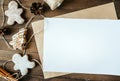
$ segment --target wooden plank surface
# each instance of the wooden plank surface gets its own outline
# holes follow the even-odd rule
[[[90,80],[87,79],[91,79],[91,81],[115,81],[120,81],[120,77],[116,76],[97,75],[83,74],[71,74],[67,75],[54,78],[50,78],[50,79],[43,80],[43,74],[41,68],[38,66],[36,66],[33,70],[29,70],[29,71],[28,75],[27,75],[20,80],[21,81],[90,81]],[[62,6],[61,4],[61,7],[54,11],[50,11],[48,7],[47,7],[46,11],[44,15],[48,17],[56,16],[59,15],[74,11],[83,9],[99,5],[111,2],[114,0],[65,0],[63,4]],[[0,36],[0,65],[2,65],[2,63],[8,60],[11,60],[12,55],[15,53],[17,52],[15,51],[13,51],[8,48],[7,47],[4,42],[1,38]],[[27,52],[31,58],[38,59],[39,59],[38,53],[36,47],[36,45],[34,39],[33,39],[29,45],[29,46],[27,50]],[[25,24],[21,25],[18,25],[16,24],[12,26],[8,26],[7,23],[5,26],[11,29],[11,33],[10,34],[6,36],[9,41],[11,40],[11,36],[17,32],[19,28],[21,28],[25,26]],[[24,6],[29,7],[31,6],[32,2],[40,1],[42,0],[21,0],[21,2],[22,2]],[[32,15],[29,10],[24,10],[24,13],[22,15],[24,19],[25,17],[26,23],[28,20],[31,16]],[[5,66],[7,67],[7,71],[11,73],[13,73],[14,72],[12,68],[13,67],[13,63],[9,63]],[[116,0],[115,4],[116,3],[117,4],[116,7],[117,13],[119,18],[120,13],[119,12],[120,7],[117,5],[119,5]],[[5,0],[5,10],[7,9],[7,5],[10,0]],[[32,30],[30,25],[30,28],[28,36],[29,38],[32,34]],[[0,12],[0,23],[2,22],[2,18],[1,9]],[[34,21],[40,19],[38,16],[34,19]],[[2,81],[1,79],[0,81]]]

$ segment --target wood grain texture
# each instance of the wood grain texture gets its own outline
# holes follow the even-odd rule
[[[43,80],[43,74],[41,69],[40,66],[37,65],[33,70],[29,70],[29,71],[28,75],[27,75],[20,80],[21,81],[90,81],[90,80],[87,79],[91,79],[91,81],[115,81],[120,81],[120,77],[118,76],[114,76],[98,75],[82,74],[71,74],[63,76],[53,78],[49,79]],[[46,12],[44,14],[45,16],[50,17],[51,17],[63,14],[70,12],[72,12],[78,10],[84,9],[95,6],[111,2],[114,0],[65,0],[63,4],[57,9],[53,11],[50,11],[48,6],[47,8],[46,6]],[[8,48],[5,44],[3,40],[2,40],[0,36],[0,65],[3,65],[1,64],[8,60],[11,60],[13,54],[17,52],[15,51],[13,51]],[[28,53],[31,59],[39,59],[38,53],[36,47],[36,45],[34,39],[33,39],[29,45],[28,50],[27,48],[27,53]],[[21,25],[18,25],[16,24],[12,26],[7,26],[9,25],[5,24],[5,27],[7,27],[11,29],[11,33],[5,37],[10,41],[11,40],[11,36],[16,33],[19,29],[25,26],[25,24]],[[23,5],[29,8],[31,6],[32,2],[40,1],[42,0],[22,0],[20,1],[24,4]],[[24,13],[22,15],[23,18],[25,18],[26,23],[32,15],[29,10],[24,10]],[[115,1],[117,13],[118,14],[118,18],[120,18],[120,8],[119,3],[120,1],[118,0]],[[13,63],[9,63],[5,66],[7,67],[7,71],[11,73],[13,73],[14,72],[12,68],[13,68]],[[11,0],[5,0],[5,5],[4,7],[6,11],[8,3]],[[30,26],[30,31],[28,33],[28,38],[32,35],[33,31],[32,33],[31,24]],[[1,8],[0,11],[0,24],[2,21],[2,17]],[[39,19],[41,19],[37,16],[33,21],[35,21]],[[0,81],[2,81],[1,78]],[[6,18],[7,20],[7,17]]]

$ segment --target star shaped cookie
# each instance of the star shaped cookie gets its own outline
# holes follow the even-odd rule
[[[14,54],[12,58],[12,60],[15,65],[14,66],[14,70],[20,70],[22,76],[24,76],[28,73],[28,69],[31,69],[35,67],[35,62],[30,62],[28,59],[28,55],[21,56],[20,54]]]
[[[8,10],[5,11],[5,15],[8,16],[8,20],[7,23],[8,25],[12,25],[16,22],[19,24],[23,24],[24,22],[24,20],[21,16],[21,15],[23,11],[23,9],[22,8],[18,8],[18,5],[16,1],[10,1],[10,3],[8,5]]]

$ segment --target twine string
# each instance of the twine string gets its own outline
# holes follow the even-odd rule
[[[2,64],[3,69],[7,69],[6,68],[5,66],[10,62],[12,62],[12,60],[9,60],[5,62]],[[16,74],[16,77],[15,77],[18,81],[19,75],[20,77],[20,72],[15,72],[17,73],[14,73],[10,76],[15,76]]]
[[[45,15],[41,14],[41,16],[44,20],[45,16]]]
[[[9,49],[14,50],[11,45],[10,45],[8,41],[4,35],[5,34],[2,34],[2,38]]]
[[[23,54],[24,56],[26,54],[26,50],[28,45],[34,36],[33,34],[26,43],[24,47]],[[29,25],[32,21],[34,19],[35,15],[33,15],[29,20],[25,26],[25,27],[23,28],[28,29]]]
[[[31,59],[34,61],[41,67],[42,71],[43,71],[42,65],[38,60],[34,59]]]
[[[19,72],[15,73],[14,73],[10,76],[17,76],[15,77],[16,79],[19,78],[20,74]]]
[[[4,6],[4,0],[0,0],[0,4],[1,2],[0,6],[1,4],[2,15],[3,20],[2,21],[1,26],[3,29],[5,21],[5,17]]]
[[[29,25],[34,18],[35,16],[34,14],[29,20],[25,26],[26,30],[29,26]]]
[[[30,10],[30,9],[24,6],[20,1],[21,0],[16,0],[22,8],[27,9],[25,10]]]
[[[24,48],[23,55],[27,54],[26,53],[26,51],[27,47],[36,34],[38,34],[42,32],[41,30],[40,32],[34,33],[31,35],[26,44]],[[36,16],[37,15],[33,15],[29,20],[25,26],[26,30],[29,26],[29,25]],[[41,14],[40,16],[43,18],[45,18],[45,16]]]
[[[33,33],[27,42],[25,46],[25,50],[23,51],[23,55],[26,55],[27,54],[26,51],[27,46],[29,45],[31,41],[34,37],[36,35],[41,33],[42,31],[43,33],[43,30],[39,31],[41,32]]]
[[[9,60],[5,62],[2,64],[2,66],[5,70],[7,68],[5,67],[7,63],[12,62],[12,60]]]

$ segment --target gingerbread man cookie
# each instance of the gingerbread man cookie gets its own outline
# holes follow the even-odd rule
[[[64,0],[43,0],[50,6],[51,10],[54,10],[61,5]]]
[[[19,24],[23,24],[24,22],[24,20],[21,16],[22,12],[23,14],[23,9],[22,8],[18,8],[18,3],[15,1],[11,1],[8,6],[8,10],[5,11],[5,15],[8,16],[8,19],[7,23],[8,25],[12,25],[16,22]]]
[[[14,65],[14,70],[20,70],[22,76],[24,76],[28,73],[28,69],[31,69],[35,67],[35,62],[30,62],[28,59],[28,55],[24,55],[23,57],[19,54],[14,54],[12,58],[13,63],[14,61],[15,67]]]
[[[10,45],[12,45],[14,50],[19,49],[20,50],[24,50],[24,47],[27,41],[26,39],[27,29],[25,28],[21,28],[23,29],[20,29],[18,33],[14,34],[12,37],[12,41],[9,42]]]

